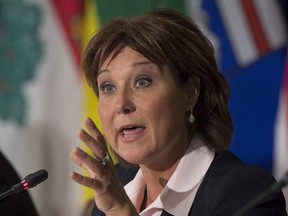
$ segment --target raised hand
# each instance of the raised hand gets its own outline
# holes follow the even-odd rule
[[[83,129],[79,132],[79,137],[88,147],[93,152],[93,156],[89,155],[78,147],[73,150],[70,155],[72,161],[85,170],[86,170],[89,176],[84,176],[73,171],[70,176],[73,180],[80,184],[88,187],[94,190],[95,196],[95,202],[99,210],[103,211],[107,215],[139,215],[127,195],[117,175],[114,165],[109,156],[104,138],[92,120],[89,117],[86,122],[87,132]]]

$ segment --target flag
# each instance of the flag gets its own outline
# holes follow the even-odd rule
[[[287,13],[285,19],[285,12],[287,12],[287,1],[283,0],[276,1],[268,0],[240,0],[236,1],[224,0],[190,0],[188,5],[190,16],[195,20],[202,30],[210,39],[216,50],[216,57],[219,68],[228,81],[231,89],[231,95],[229,106],[234,124],[234,135],[230,149],[246,163],[259,165],[275,176],[277,180],[281,179],[288,170],[288,87],[287,32]],[[288,188],[282,188],[287,201],[288,199]],[[286,55],[286,62],[285,71],[284,73],[285,57]],[[286,202],[286,207],[288,211],[288,205]]]
[[[228,39],[231,45],[233,56],[234,54],[237,66],[244,67],[256,61],[262,56],[278,48],[282,47],[286,44],[287,40],[285,32],[285,27],[284,19],[278,4],[270,0],[263,0],[259,1],[255,0],[241,0],[237,1],[223,0],[216,0],[217,7],[219,8],[219,12],[223,22],[225,30],[227,33]]]
[[[237,1],[221,0],[217,0],[213,1],[203,0],[200,5],[205,12],[207,26],[216,38],[218,43],[216,52],[219,59],[219,66],[220,70],[228,80],[231,90],[231,98],[229,103],[229,107],[234,124],[234,135],[231,147],[230,149],[244,161],[249,164],[254,164],[259,165],[274,175],[276,179],[280,179],[288,169],[288,139],[287,135],[288,129],[287,102],[288,98],[287,71],[287,20],[284,15],[285,10],[281,10],[281,5],[282,1],[261,0],[241,0]],[[285,192],[287,197],[288,192],[286,187]],[[285,60],[286,58],[286,68],[284,71]]]
[[[82,101],[81,96],[81,83],[79,69],[80,52],[71,33],[77,30],[77,15],[81,10],[81,2],[69,0],[65,1],[55,0],[1,0],[0,5],[0,59],[1,63],[0,82],[0,149],[10,161],[22,177],[41,169],[46,169],[49,174],[48,179],[36,187],[29,190],[39,214],[45,216],[67,216],[80,215],[81,209],[80,200],[80,186],[69,179],[69,172],[78,168],[70,161],[69,154],[73,147],[79,144],[77,134],[80,127],[80,122]]]
[[[84,4],[83,25],[83,33],[82,37],[83,41],[82,48],[82,55],[88,43],[91,38],[97,31],[100,26],[99,21],[98,15],[98,11],[96,5],[96,1],[92,0],[85,0]],[[87,117],[91,118],[95,123],[102,133],[102,128],[97,110],[98,103],[98,99],[93,91],[87,83],[83,72],[81,78],[82,82],[82,92],[84,100],[83,102],[84,108],[82,114],[82,122],[84,122]],[[84,188],[81,192],[81,202],[83,206],[89,205],[89,201],[94,200],[94,194],[92,189],[88,188]],[[91,154],[93,153],[83,144],[83,148]],[[84,123],[82,126],[85,127]]]
[[[219,68],[228,81],[231,91],[231,97],[229,103],[229,108],[234,124],[234,135],[230,149],[248,164],[256,164],[261,166],[272,173],[273,160],[274,130],[275,120],[278,104],[279,93],[282,81],[282,77],[286,52],[287,40],[282,39],[287,37],[287,29],[279,6],[278,1],[260,1],[254,0],[249,2],[248,8],[244,9],[247,1],[243,0],[239,1],[233,1],[217,0],[213,1],[203,0],[200,5],[207,15],[207,21],[209,29],[219,41],[217,56],[220,56],[219,61]],[[257,17],[258,22],[257,27],[261,26],[262,32],[265,32],[265,47],[264,51],[256,46],[255,37],[251,31],[257,31],[256,27],[252,27],[247,16]],[[273,32],[265,27],[268,17],[278,31]],[[247,43],[248,48],[238,51],[237,48],[241,47],[236,40],[241,40],[242,43]],[[235,38],[235,31],[242,35],[240,39]],[[277,11],[278,16],[271,16]],[[225,11],[230,9],[234,12],[232,13]],[[271,7],[271,15],[267,12]],[[249,45],[253,44],[253,51]],[[249,7],[254,8],[249,12]],[[226,6],[231,4],[231,8]],[[281,35],[275,36],[273,33]],[[244,44],[242,48],[247,47]]]

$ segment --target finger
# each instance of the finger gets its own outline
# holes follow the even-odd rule
[[[104,137],[91,118],[87,118],[86,123],[86,125],[88,129],[91,134],[91,135],[99,144],[107,146],[106,145],[106,143]]]
[[[103,165],[104,164],[102,164],[96,160],[79,148],[78,147],[74,149],[73,150],[70,155],[72,161],[87,171],[90,177],[95,179],[96,178],[100,180],[102,180],[104,172]]]
[[[71,172],[70,174],[70,178],[74,180],[76,182],[82,185],[90,188],[94,190],[96,190],[100,188],[102,184],[101,182],[96,179],[91,179],[93,178],[86,177],[80,174],[75,172]]]
[[[98,143],[93,137],[88,134],[85,130],[81,129],[79,133],[79,138],[90,148],[97,159],[99,160],[104,159],[107,153],[106,146]]]
[[[94,172],[89,168],[87,164],[86,164],[77,156],[75,152],[76,150],[77,149],[73,150],[70,154],[70,157],[73,162],[77,165],[84,169],[88,174],[90,177],[91,178],[96,178],[96,176],[95,172]]]

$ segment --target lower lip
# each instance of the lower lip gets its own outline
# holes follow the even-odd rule
[[[142,129],[138,129],[134,131],[130,131],[129,133],[124,135],[123,133],[119,133],[120,140],[125,143],[128,143],[133,142],[141,137],[145,132],[146,131],[145,128],[140,128]]]

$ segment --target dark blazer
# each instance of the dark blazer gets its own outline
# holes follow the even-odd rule
[[[198,190],[194,201],[189,213],[189,216],[233,216],[236,211],[238,210],[251,200],[267,189],[277,181],[266,171],[256,166],[246,166],[242,161],[229,151],[224,151],[216,155],[207,172]],[[284,196],[280,189],[273,195],[266,197],[263,201],[247,211],[243,216],[287,216]],[[91,216],[104,216],[104,214],[95,207]],[[169,216],[171,215],[163,210],[162,216]]]
[[[36,216],[38,215],[30,197],[27,191],[22,191],[20,192],[6,197],[1,200],[0,201],[0,215],[3,216],[20,216],[18,215]],[[0,151],[0,194],[1,194],[7,191],[14,185],[21,181],[18,175],[15,170],[9,162]]]

